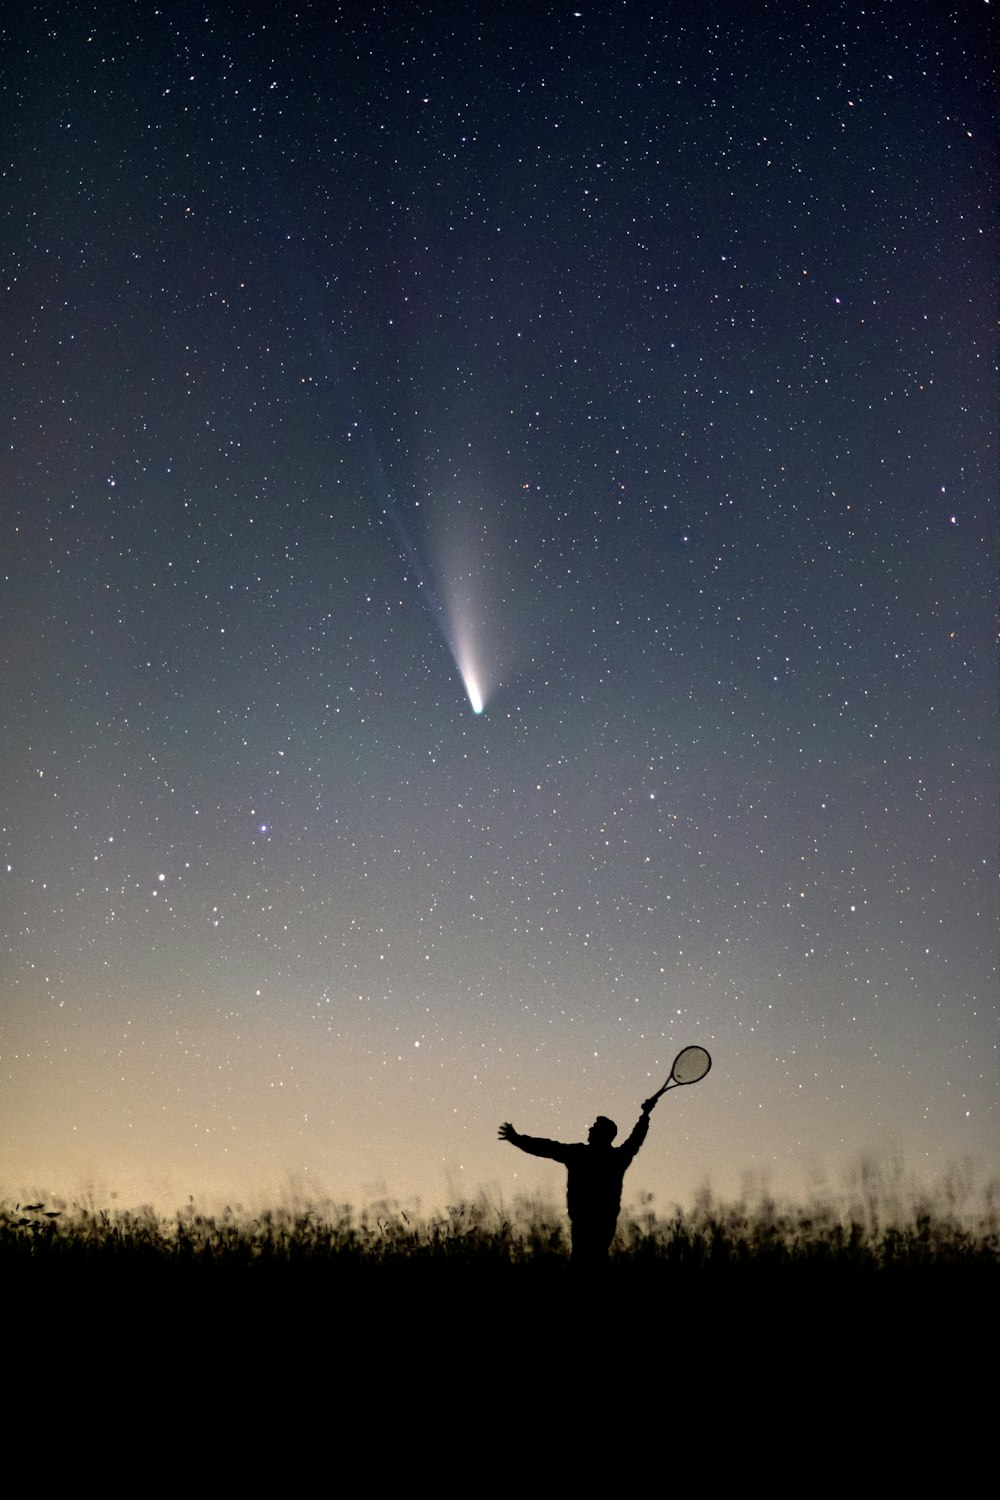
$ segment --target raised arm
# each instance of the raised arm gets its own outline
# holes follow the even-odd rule
[[[535,1156],[557,1160],[566,1163],[568,1147],[558,1142],[543,1138],[535,1138],[518,1133],[511,1123],[505,1122],[499,1129],[499,1139],[507,1141],[523,1151]]]
[[[641,1115],[631,1134],[618,1150],[623,1154],[626,1164],[630,1163],[639,1150],[646,1138],[649,1127],[649,1118],[656,1101],[656,1096],[643,1101]]]

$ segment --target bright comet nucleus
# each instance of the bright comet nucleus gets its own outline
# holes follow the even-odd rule
[[[473,656],[471,645],[467,633],[465,639],[452,642],[453,655],[471,706],[475,714],[480,714],[484,711],[486,694],[485,689],[481,684],[481,677]]]
[[[480,692],[474,678],[470,675],[463,675],[466,689],[474,713],[478,714],[482,713],[484,707],[484,703]]]
[[[459,673],[470,706],[477,716],[483,713],[498,685],[496,607],[497,578],[503,576],[504,550],[495,536],[488,543],[482,505],[470,510],[456,502],[445,506],[436,534],[431,527],[435,615]]]

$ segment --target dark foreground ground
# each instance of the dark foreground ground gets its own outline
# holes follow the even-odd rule
[[[346,1461],[396,1486],[427,1465],[449,1475],[458,1462],[530,1490],[590,1478],[594,1463],[637,1480],[674,1465],[672,1482],[774,1461],[858,1466],[888,1475],[917,1460],[922,1444],[976,1420],[1000,1287],[1000,1241],[988,1224],[973,1231],[926,1216],[902,1228],[747,1216],[743,1210],[624,1225],[621,1242],[599,1274],[575,1273],[558,1222],[493,1226],[472,1211],[416,1228],[400,1220],[332,1223],[311,1211],[266,1215],[249,1223],[184,1214],[173,1220],[34,1208],[0,1215],[0,1250],[8,1369],[16,1372],[17,1398],[146,1455],[194,1442],[212,1474],[252,1473],[258,1454],[287,1453],[283,1484]]]

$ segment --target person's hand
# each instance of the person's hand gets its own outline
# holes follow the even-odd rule
[[[641,1108],[643,1114],[648,1116],[658,1101],[658,1095],[655,1095],[643,1101]]]
[[[517,1132],[511,1123],[505,1122],[499,1127],[498,1138],[505,1141],[515,1142],[517,1136]]]

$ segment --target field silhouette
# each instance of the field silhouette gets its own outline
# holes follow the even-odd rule
[[[484,1192],[476,1199],[423,1218],[385,1199],[356,1212],[348,1204],[292,1202],[254,1214],[235,1207],[209,1214],[193,1202],[169,1216],[148,1207],[132,1210],[98,1207],[91,1199],[0,1203],[0,1261],[8,1277],[36,1278],[55,1284],[63,1277],[179,1278],[220,1280],[321,1274],[328,1278],[423,1276],[444,1288],[449,1277],[517,1282],[570,1280],[569,1235],[566,1216],[549,1201],[521,1197],[507,1207]],[[862,1164],[848,1190],[816,1195],[806,1205],[783,1204],[764,1193],[752,1201],[717,1202],[707,1186],[690,1206],[661,1215],[650,1200],[623,1210],[604,1278],[619,1282],[639,1278],[646,1282],[710,1279],[720,1285],[778,1275],[832,1284],[843,1278],[875,1279],[885,1286],[894,1279],[924,1273],[990,1275],[1000,1268],[1000,1181],[978,1185],[956,1172],[926,1196],[908,1190],[877,1166]]]
[[[714,1446],[721,1430],[748,1451],[774,1426],[850,1419],[904,1393],[908,1407],[936,1423],[960,1393],[952,1372],[975,1360],[1000,1280],[1000,1193],[996,1182],[974,1187],[958,1173],[927,1197],[906,1199],[890,1173],[861,1169],[851,1190],[793,1207],[766,1198],[718,1204],[706,1188],[692,1205],[661,1216],[649,1201],[624,1212],[608,1262],[586,1272],[570,1264],[567,1220],[550,1202],[521,1198],[508,1209],[486,1196],[421,1219],[386,1201],[356,1212],[343,1205],[294,1202],[252,1216],[235,1208],[209,1215],[192,1203],[173,1215],[34,1198],[0,1207],[0,1267],[7,1300],[7,1336],[29,1389],[47,1388],[56,1365],[69,1373],[79,1409],[102,1419],[110,1393],[143,1424],[182,1406],[185,1420],[206,1424],[216,1398],[250,1404],[264,1429],[300,1432],[304,1413],[323,1431],[334,1408],[339,1424],[379,1419],[413,1434],[417,1452],[442,1425],[492,1441],[498,1411],[537,1398],[571,1425],[598,1400],[602,1423],[646,1435],[660,1430],[668,1404],[671,1419]],[[589,1463],[574,1449],[569,1468],[585,1475]],[[554,1450],[552,1474],[565,1472]]]

